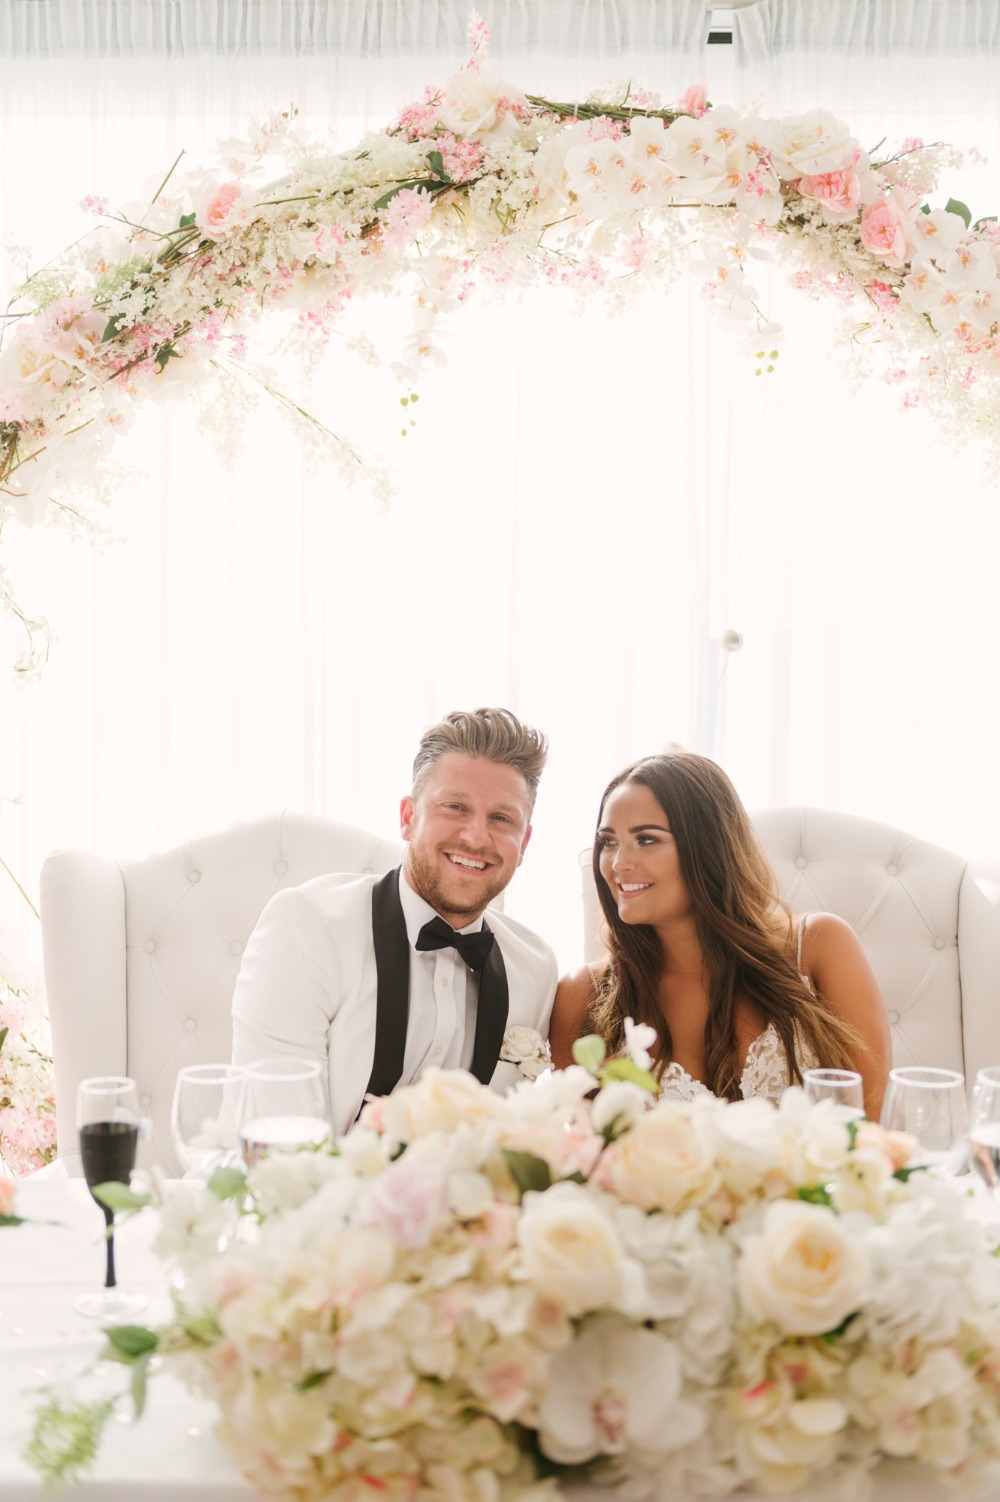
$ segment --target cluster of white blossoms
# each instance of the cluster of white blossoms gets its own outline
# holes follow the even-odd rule
[[[952,1188],[903,1168],[915,1144],[791,1089],[777,1109],[763,1100],[727,1104],[707,1095],[689,1103],[650,1097],[634,1070],[610,1065],[594,1097],[595,1075],[579,1065],[524,1082],[503,1098],[460,1071],[435,1071],[367,1108],[334,1153],[275,1159],[251,1169],[248,1188],[261,1220],[253,1238],[236,1236],[218,1251],[223,1221],[208,1189],[185,1184],[165,1207],[162,1247],[187,1268],[176,1321],[157,1338],[166,1362],[219,1405],[219,1434],[248,1480],[271,1496],[293,1499],[370,1496],[438,1502],[543,1502],[577,1479],[617,1486],[626,1497],[725,1496],[738,1489],[856,1496],[867,1472],[884,1456],[918,1459],[970,1495],[1000,1479],[1000,1266]],[[644,1039],[629,1040],[638,1066]]]
[[[873,162],[844,122],[819,109],[791,118],[767,119],[708,104],[703,87],[693,87],[671,106],[630,85],[571,105],[527,95],[495,74],[485,54],[486,29],[475,20],[472,57],[460,71],[346,154],[305,143],[283,115],[254,126],[247,141],[224,143],[217,171],[170,172],[152,201],[113,209],[101,199],[87,200],[102,226],[26,281],[4,319],[0,366],[0,513],[28,522],[81,513],[80,491],[130,424],[137,401],[191,386],[221,364],[244,359],[249,331],[271,310],[294,309],[299,333],[321,344],[342,319],[347,303],[370,293],[400,292],[409,300],[412,325],[400,341],[395,369],[408,380],[444,358],[436,335],[440,321],[479,288],[495,292],[539,282],[608,298],[612,306],[691,267],[725,318],[748,333],[753,348],[776,337],[746,272],[756,257],[787,261],[803,289],[853,305],[907,406],[924,399],[955,436],[981,436],[1000,452],[1000,232],[992,219],[971,227],[965,206],[932,207],[926,199],[953,153],[909,140],[896,156]],[[358,473],[364,468],[348,442],[336,438],[333,449]],[[334,438],[320,423],[305,422],[297,436]]]

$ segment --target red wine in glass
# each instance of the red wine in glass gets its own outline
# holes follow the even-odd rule
[[[84,1080],[79,1087],[77,1115],[82,1166],[90,1193],[103,1184],[119,1183],[127,1186],[136,1161],[140,1123],[137,1088],[134,1081],[118,1075]],[[110,1321],[126,1319],[146,1304],[143,1296],[124,1293],[118,1289],[115,1270],[114,1211],[94,1196],[105,1217],[106,1227],[106,1272],[104,1293],[82,1295],[75,1305],[79,1312]]]

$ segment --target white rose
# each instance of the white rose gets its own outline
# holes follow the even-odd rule
[[[650,1098],[648,1092],[628,1081],[613,1081],[602,1088],[597,1095],[591,1109],[591,1124],[595,1132],[617,1137],[634,1125],[644,1113]]]
[[[522,1024],[514,1024],[507,1028],[499,1055],[500,1061],[516,1065],[525,1079],[536,1079],[549,1065],[546,1046],[537,1030]]]
[[[705,1200],[717,1186],[718,1174],[711,1150],[696,1130],[692,1114],[684,1104],[666,1100],[640,1118],[632,1129],[617,1140],[606,1156],[606,1180],[620,1198],[648,1210],[657,1209],[672,1213]]]
[[[398,1090],[385,1100],[382,1116],[383,1131],[390,1138],[402,1143],[433,1132],[451,1132],[464,1123],[499,1117],[502,1109],[500,1097],[465,1071],[429,1068],[416,1083]]]
[[[776,1201],[766,1209],[761,1233],[747,1238],[737,1272],[738,1290],[745,1306],[754,1319],[773,1322],[785,1333],[805,1336],[822,1334],[835,1329],[860,1306],[865,1296],[869,1275],[869,1258],[866,1248],[857,1236],[852,1236],[840,1219],[826,1207],[794,1201]]]
[[[571,1316],[619,1302],[624,1296],[630,1271],[636,1266],[629,1263],[612,1220],[594,1194],[576,1183],[562,1182],[546,1192],[525,1194],[517,1230],[525,1273],[534,1290],[559,1301]]]
[[[468,138],[494,137],[511,138],[519,134],[520,126],[516,116],[506,107],[512,104],[527,107],[528,101],[520,91],[498,78],[487,64],[483,63],[476,67],[465,67],[448,79],[438,113],[443,124],[457,135]]]
[[[761,123],[761,132],[770,147],[774,167],[781,178],[786,180],[838,171],[853,164],[860,154],[860,144],[852,137],[846,124],[824,109],[815,109],[799,116],[792,116]]]

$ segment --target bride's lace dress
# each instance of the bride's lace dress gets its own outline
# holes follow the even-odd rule
[[[776,1028],[772,1022],[750,1045],[741,1078],[740,1091],[743,1098],[761,1097],[776,1102],[791,1083],[787,1056]],[[660,1094],[665,1097],[689,1101],[700,1095],[712,1094],[706,1085],[695,1079],[678,1063],[672,1062],[664,1069],[660,1081]],[[818,1061],[808,1048],[799,1045],[797,1051],[801,1071],[818,1066]]]

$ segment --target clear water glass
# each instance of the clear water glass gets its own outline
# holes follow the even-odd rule
[[[885,1129],[909,1133],[917,1140],[917,1148],[907,1167],[926,1169],[938,1177],[951,1177],[964,1171],[968,1162],[969,1113],[964,1076],[960,1072],[933,1067],[903,1067],[891,1070],[883,1103],[881,1123]]]
[[[973,1088],[969,1140],[969,1153],[971,1165],[986,1186],[995,1196],[1000,1188],[1000,1067],[992,1066],[978,1070]]]
[[[331,1133],[327,1095],[326,1067],[316,1060],[276,1059],[260,1061],[246,1066],[240,1094],[239,1121],[240,1150],[248,1169],[266,1155],[319,1148],[329,1142]]]
[[[824,1068],[806,1070],[803,1075],[803,1087],[809,1100],[815,1102],[828,1099],[840,1105],[857,1110],[862,1115],[864,1111],[863,1082],[861,1074],[855,1071]]]
[[[244,1076],[243,1069],[233,1065],[208,1063],[183,1067],[178,1073],[174,1090],[171,1115],[171,1132],[174,1151],[186,1177],[207,1180],[216,1169],[239,1158],[240,1148],[238,1132],[240,1093]]]

